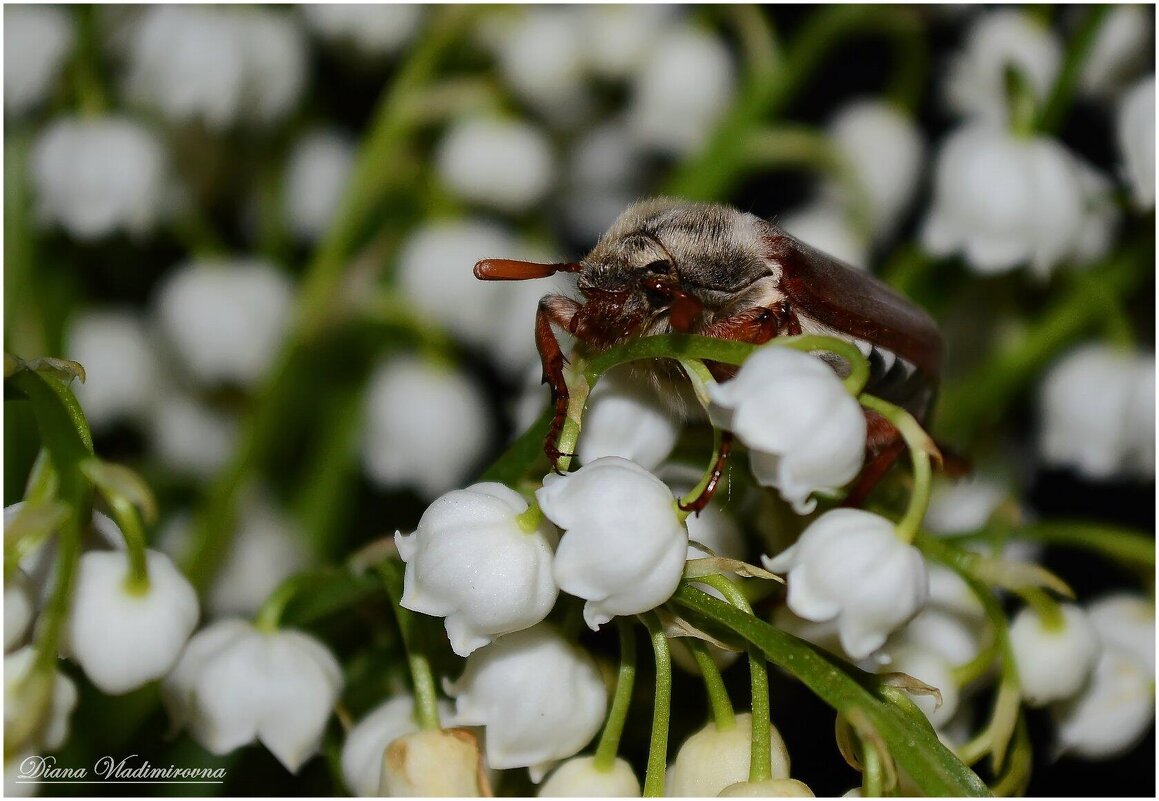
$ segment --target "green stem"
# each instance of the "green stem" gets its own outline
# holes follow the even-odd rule
[[[108,107],[108,103],[100,76],[100,33],[98,29],[97,10],[94,6],[76,6],[78,38],[74,67],[76,101],[78,106],[85,115],[94,116],[104,113]]]
[[[977,655],[969,661],[952,668],[952,677],[957,685],[962,687],[979,679],[988,672],[999,654],[998,643],[995,641],[980,649]]]
[[[724,20],[734,32],[739,43],[747,73],[753,81],[768,81],[781,66],[781,54],[776,34],[768,16],[761,7],[748,4],[730,4],[723,7]]]
[[[138,595],[147,593],[150,587],[146,551],[147,547],[139,513],[133,503],[123,495],[109,493],[106,497],[116,522],[122,533],[126,546],[129,559],[129,572],[124,586],[129,593]]]
[[[883,764],[877,749],[871,742],[863,738],[861,742],[861,757],[863,764],[863,797],[881,797],[883,793]]]
[[[1061,125],[1077,91],[1081,71],[1094,44],[1098,33],[1110,10],[1108,5],[1098,5],[1088,9],[1067,51],[1066,59],[1056,79],[1036,126],[1039,131],[1049,134],[1055,132]]]
[[[643,793],[643,797],[662,797],[664,792],[672,683],[671,659],[665,634],[657,616],[653,612],[639,616],[649,633],[656,663],[655,693],[651,735]]]
[[[720,456],[722,444],[722,431],[718,428],[714,427],[713,431],[714,445],[710,460],[706,471],[696,485],[680,499],[680,505],[686,506],[692,504],[706,489],[713,476],[715,466]],[[678,507],[677,512],[681,519],[686,519],[689,513]]]
[[[1054,632],[1058,632],[1065,628],[1066,622],[1061,606],[1044,591],[1038,588],[1027,588],[1018,593],[1028,605],[1037,614],[1044,629]]]
[[[396,560],[389,560],[378,565],[378,570],[387,588],[407,657],[414,690],[416,717],[422,730],[433,730],[441,728],[437,702],[436,682],[422,643],[416,631],[416,616],[401,605],[404,567]]]
[[[937,453],[936,446],[910,413],[894,405],[870,395],[862,395],[860,401],[863,406],[880,414],[900,431],[910,452],[914,478],[914,485],[906,512],[897,526],[897,536],[905,543],[912,543],[919,530],[928,508],[932,483],[931,452]]]
[[[750,645],[748,652],[749,656],[752,699],[752,726],[749,782],[759,782],[771,779],[771,719],[766,659],[757,647]],[[752,616],[752,608],[744,594],[736,584],[721,573],[704,577],[699,580],[720,592],[727,602]]]
[[[594,767],[600,771],[610,771],[614,765],[630,705],[636,672],[636,648],[635,633],[632,620],[619,616],[616,620],[619,636],[620,652],[621,658],[616,687],[610,712],[598,744],[594,758]]]
[[[254,624],[256,628],[268,633],[276,632],[281,627],[281,620],[284,610],[294,598],[305,591],[313,588],[317,581],[316,573],[302,573],[287,578],[268,596],[255,617]]]
[[[577,365],[577,369],[572,374],[572,380],[568,382],[569,398],[567,414],[564,425],[558,440],[557,447],[562,454],[574,454],[581,429],[584,409],[593,384],[587,378],[582,370],[582,365]],[[565,472],[570,468],[571,456],[564,455],[559,460],[559,470]]]
[[[686,642],[703,677],[715,725],[718,731],[728,731],[736,726],[734,711],[720,672],[709,651],[707,643],[696,638],[688,638]]]
[[[517,524],[522,531],[526,533],[532,533],[536,531],[544,519],[544,514],[536,501],[532,500],[525,511],[515,517]]]

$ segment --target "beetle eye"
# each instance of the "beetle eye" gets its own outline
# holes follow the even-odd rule
[[[661,260],[654,261],[645,266],[645,270],[650,273],[655,274],[667,275],[671,273],[672,269],[672,265],[670,261],[663,259]]]

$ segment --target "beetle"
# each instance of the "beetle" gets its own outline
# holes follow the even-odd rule
[[[626,209],[580,262],[546,264],[495,258],[478,260],[473,271],[480,280],[520,280],[545,277],[561,272],[575,273],[581,300],[551,293],[539,301],[534,335],[555,408],[544,449],[554,469],[562,455],[556,445],[567,415],[568,389],[563,375],[564,355],[552,327],[556,325],[598,352],[633,338],[677,332],[762,344],[776,336],[815,332],[855,343],[870,363],[870,377],[866,390],[911,412],[921,422],[927,420],[939,382],[943,346],[938,327],[925,311],[871,276],[802,242],[768,221],[725,205],[691,202],[662,197],[639,202]],[[867,464],[846,501],[862,499],[905,448],[899,432],[881,416],[867,410]],[[726,431],[711,480],[702,495],[683,507],[697,512],[710,500],[724,468],[732,438]],[[709,364],[717,380],[727,380],[737,369],[728,365]],[[824,356],[840,375],[849,369],[837,356]],[[658,383],[666,380],[662,368],[651,368]]]

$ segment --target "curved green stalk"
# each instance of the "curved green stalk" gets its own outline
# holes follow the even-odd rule
[[[735,725],[735,714],[721,674],[708,649],[708,644],[698,638],[687,638],[686,643],[702,673],[716,729],[722,731],[731,730]]]
[[[664,793],[672,682],[671,660],[667,640],[657,616],[653,612],[639,616],[649,632],[655,658],[656,670],[655,693],[651,735],[643,793],[643,797],[662,797]]]
[[[601,771],[610,771],[614,764],[618,753],[619,744],[630,705],[636,672],[636,645],[634,627],[630,619],[620,617],[616,619],[619,636],[621,660],[612,705],[594,756],[594,767]]]
[[[1099,32],[1110,10],[1109,5],[1097,5],[1087,9],[1070,45],[1067,49],[1066,57],[1040,115],[1036,127],[1039,131],[1049,134],[1055,132],[1061,125],[1072,103],[1077,90],[1082,68],[1085,64]]]
[[[907,544],[912,543],[919,530],[929,505],[932,481],[931,453],[939,453],[932,440],[912,415],[901,408],[870,395],[862,395],[860,401],[863,406],[880,414],[899,430],[904,439],[911,456],[914,480],[914,485],[906,512],[896,529],[898,538]]]
[[[861,758],[863,765],[863,797],[869,798],[882,796],[883,790],[883,767],[881,757],[876,748],[873,744],[862,738],[861,743]]]

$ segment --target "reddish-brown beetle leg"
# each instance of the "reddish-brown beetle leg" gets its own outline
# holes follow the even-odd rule
[[[845,507],[860,507],[865,501],[870,493],[883,478],[899,457],[904,453],[906,446],[900,432],[885,418],[875,412],[866,410],[868,459],[852,488],[841,505]]]
[[[697,497],[688,503],[679,502],[678,506],[681,510],[697,514],[705,508],[714,496],[724,472],[731,449],[733,438],[733,433],[722,430],[720,448],[716,461],[713,466],[709,481]]]
[[[544,450],[554,471],[560,473],[557,462],[561,457],[573,455],[561,453],[556,445],[565,424],[569,400],[569,393],[563,371],[565,360],[557,338],[552,330],[552,323],[570,331],[581,304],[571,299],[557,295],[548,295],[540,300],[537,312],[535,328],[535,338],[543,369],[543,380],[550,388],[554,405],[554,413],[544,444]]]

